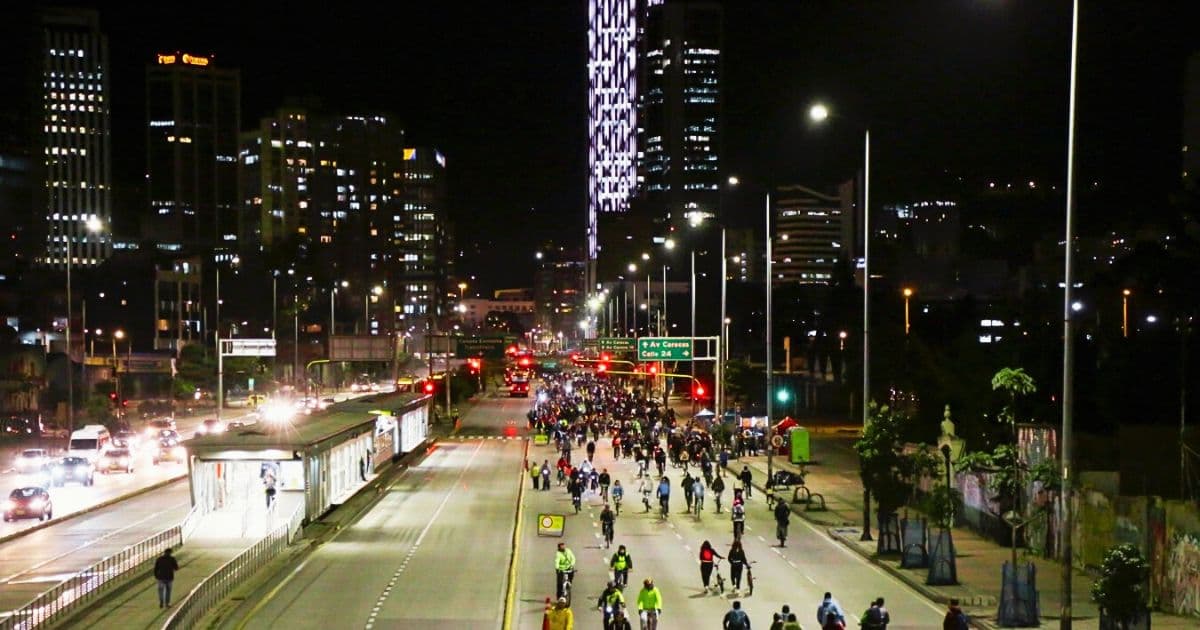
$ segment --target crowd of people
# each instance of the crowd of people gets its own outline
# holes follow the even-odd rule
[[[527,461],[527,472],[534,490],[551,491],[551,478],[570,495],[575,511],[579,513],[584,496],[598,497],[604,505],[600,518],[606,546],[613,543],[615,522],[626,488],[607,468],[594,463],[597,447],[607,445],[614,461],[628,460],[636,465],[636,485],[645,512],[651,512],[655,500],[660,518],[668,518],[673,485],[671,477],[676,475],[687,512],[698,518],[709,505],[718,514],[726,511],[722,501],[727,491],[733,491],[728,510],[734,538],[723,554],[709,541],[704,540],[698,553],[701,583],[706,593],[715,591],[714,572],[722,592],[724,587],[718,564],[727,563],[734,598],[740,594],[746,577],[747,595],[753,592],[751,564],[741,540],[745,525],[746,503],[752,492],[752,472],[744,465],[740,471],[730,470],[731,446],[714,443],[710,433],[692,420],[682,421],[670,408],[634,389],[627,389],[614,381],[575,373],[544,381],[527,416],[529,428],[555,446],[556,460]],[[652,578],[646,577],[635,599],[627,600],[624,592],[634,567],[633,556],[624,544],[609,559],[611,578],[596,602],[606,630],[630,628],[630,608],[635,606],[642,628],[655,628],[663,610],[663,597]],[[544,625],[554,630],[572,630],[570,582],[574,579],[576,560],[572,551],[560,542],[555,559],[557,603],[548,603]],[[827,592],[817,611],[817,627],[828,630],[847,627],[842,606]],[[862,628],[885,629],[891,621],[883,598],[877,598],[859,619]],[[721,623],[728,630],[750,630],[750,617],[737,599]],[[782,499],[773,506],[779,544],[784,546],[791,509]],[[786,605],[772,619],[770,630],[794,630],[802,626]],[[762,448],[753,438],[736,445],[738,455]],[[945,627],[957,629],[957,618],[948,613]]]

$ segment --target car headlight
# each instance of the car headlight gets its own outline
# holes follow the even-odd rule
[[[12,511],[17,507],[16,502],[10,499],[5,501],[4,508],[7,511]]]

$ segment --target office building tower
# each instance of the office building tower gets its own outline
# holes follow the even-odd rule
[[[68,255],[74,265],[97,265],[110,255],[112,206],[108,45],[101,31],[96,11],[69,9],[46,9],[39,14],[40,37],[38,44],[41,71],[40,102],[40,129],[35,155],[41,153],[39,179],[45,182],[35,202],[35,212],[44,216],[45,248],[37,261],[44,265],[65,268]]]
[[[640,202],[655,219],[679,226],[689,221],[694,224],[718,216],[721,191],[721,79],[723,36],[723,16],[721,6],[717,2],[668,0],[648,7],[645,14],[645,27],[639,43],[640,57],[638,100],[638,193]]]
[[[315,167],[315,156],[309,128],[307,110],[296,108],[283,108],[275,116],[261,119],[257,129],[241,134],[239,154],[243,169],[241,183],[242,214],[240,228],[244,241],[268,250],[307,233],[302,216],[309,206],[310,192],[307,180]]]
[[[446,158],[439,150],[429,147],[404,148],[403,215],[394,232],[394,244],[403,260],[401,279],[402,286],[402,305],[398,304],[398,309],[409,330],[426,331],[434,328],[438,320],[446,314],[447,295],[451,292],[446,280],[452,276],[447,255],[449,248],[445,246],[450,237],[446,219]]]
[[[854,236],[854,180],[839,185],[838,195],[827,195],[800,185],[783,186],[778,188],[774,197],[775,229],[773,244],[773,282],[777,285],[792,283],[804,285],[831,285],[838,265],[849,264]]]
[[[1191,185],[1200,180],[1200,51],[1190,56],[1186,64],[1184,83],[1184,110],[1182,152],[1182,177],[1186,185]]]
[[[158,243],[173,243],[192,250],[220,248],[236,249],[238,239],[238,155],[240,124],[240,74],[238,70],[218,67],[211,57],[177,53],[158,54],[146,69],[146,183],[148,194],[148,214],[143,224],[143,236]]]
[[[630,197],[636,186],[636,153],[637,37],[640,0],[589,0],[588,119],[588,208],[587,251],[589,260],[595,260],[599,251],[598,233],[600,216],[627,212]]]

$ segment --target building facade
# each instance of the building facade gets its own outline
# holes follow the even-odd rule
[[[718,216],[721,191],[721,87],[723,36],[723,12],[718,2],[679,1],[666,0],[648,7],[645,14],[645,27],[639,43],[638,131],[637,160],[638,197],[655,218],[677,226],[690,221],[694,224]]]
[[[854,195],[854,181],[848,181],[839,186],[838,195],[828,195],[800,185],[783,186],[778,188],[774,199],[775,233],[773,240],[773,284],[831,285],[838,266],[850,260],[853,239]]]
[[[108,45],[95,11],[70,9],[46,9],[40,13],[39,65],[41,82],[38,107],[40,128],[34,153],[42,167],[39,179],[45,182],[35,206],[35,212],[43,215],[45,246],[37,261],[43,265],[66,268],[68,255],[74,265],[94,266],[105,260],[111,253],[112,196]]]
[[[453,276],[449,243],[451,236],[448,226],[446,202],[446,158],[440,151],[431,147],[411,147],[404,149],[404,182],[402,188],[402,210],[393,224],[392,245],[402,261],[400,276],[402,303],[397,309],[406,329],[411,332],[421,332],[435,329],[439,321],[448,314],[447,307],[449,297],[456,294],[448,285],[448,279]]]
[[[644,0],[589,0],[588,51],[588,197],[587,252],[589,260],[595,260],[599,250],[599,217],[606,214],[621,213],[628,211],[629,199],[636,187],[636,152],[637,40],[639,7]]]
[[[217,67],[211,57],[177,53],[158,54],[146,69],[146,130],[148,213],[143,225],[143,236],[156,242],[174,243],[189,249],[236,249],[239,235],[238,151],[240,127],[240,74],[238,70]]]

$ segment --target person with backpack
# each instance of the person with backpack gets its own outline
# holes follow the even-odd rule
[[[827,617],[830,613],[834,614],[838,620],[844,622],[844,614],[840,605],[830,592],[825,592],[821,604],[819,604],[816,616],[819,624],[824,628]]]
[[[613,572],[615,581],[619,586],[623,588],[628,585],[628,573],[633,567],[633,562],[631,556],[627,551],[625,545],[620,545],[617,552],[613,554],[610,560],[610,567]]]
[[[961,608],[959,600],[953,597],[950,601],[948,609],[943,621],[943,630],[969,630],[969,618]]]
[[[744,532],[745,522],[745,510],[744,505],[740,502],[735,502],[731,510],[731,518],[733,525],[733,533],[735,541],[740,540]]]
[[[883,597],[878,597],[864,613],[861,617],[861,627],[868,630],[885,630],[890,622],[890,615],[884,605],[885,601]]]
[[[723,620],[723,630],[751,630],[751,622],[746,612],[742,610],[740,600],[735,600],[732,605],[732,609],[727,612]]]

